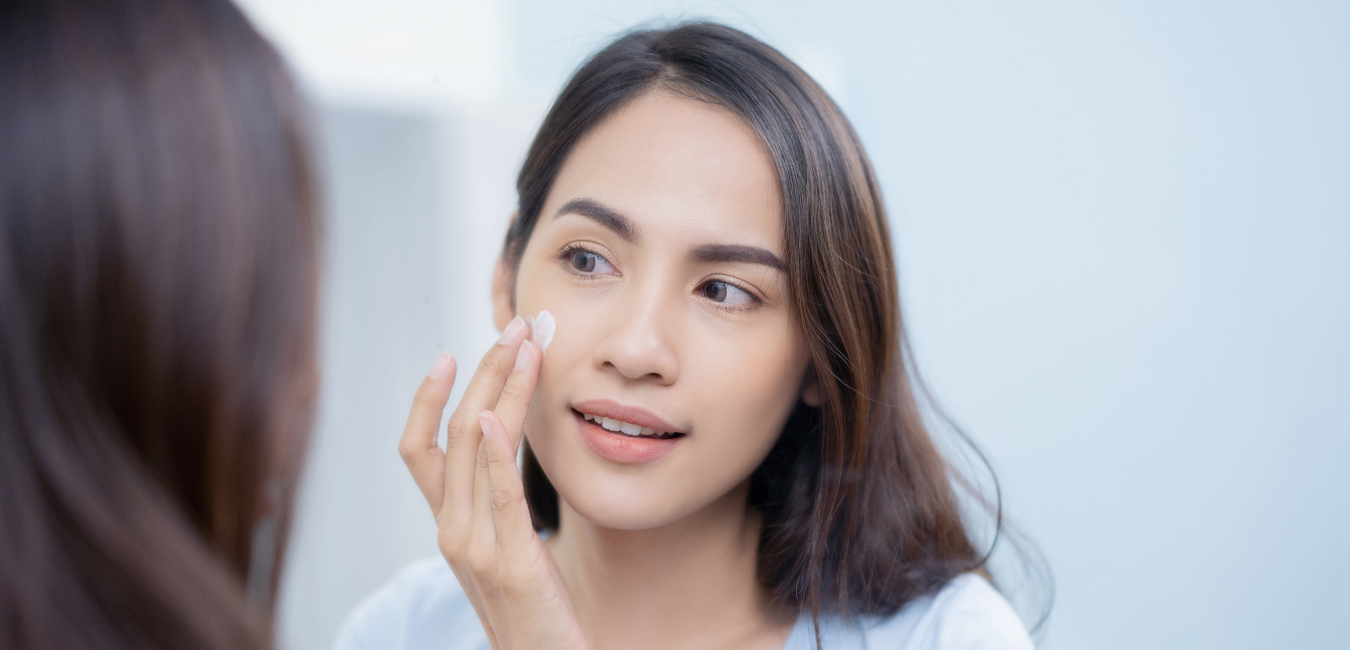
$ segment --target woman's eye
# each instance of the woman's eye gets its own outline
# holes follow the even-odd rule
[[[748,292],[734,285],[727,282],[714,280],[701,285],[701,294],[712,301],[726,305],[745,305],[755,302],[755,298]]]
[[[612,265],[602,256],[586,250],[579,249],[573,251],[570,255],[570,262],[572,266],[576,271],[587,274],[598,273],[613,273]]]

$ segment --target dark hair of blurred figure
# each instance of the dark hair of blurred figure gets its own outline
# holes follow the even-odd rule
[[[307,440],[316,385],[315,332],[318,219],[301,106],[284,64],[235,6],[224,0],[9,0],[0,5],[0,586],[0,648],[236,648],[271,646],[271,613],[295,480]]]

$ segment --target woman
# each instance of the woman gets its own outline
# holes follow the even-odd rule
[[[446,449],[436,446],[437,430],[456,371],[450,358],[438,359],[414,402],[400,450],[436,516],[443,558],[413,566],[359,608],[339,639],[340,648],[808,648],[1027,648],[1031,643],[1011,608],[980,574],[985,558],[962,522],[951,471],[928,436],[908,370],[890,238],[878,187],[862,148],[841,112],[807,75],[771,48],[731,28],[705,23],[625,35],[578,70],[547,115],[519,176],[519,210],[508,233],[494,288],[500,339],[480,365],[449,422]],[[533,332],[524,315],[557,327],[551,347],[542,349],[554,328]],[[524,439],[523,482],[513,462]]]
[[[305,131],[295,89],[276,53],[226,0],[16,0],[0,4],[0,586],[0,648],[270,648],[270,621],[293,487],[307,436],[316,380],[314,351],[318,222]]]

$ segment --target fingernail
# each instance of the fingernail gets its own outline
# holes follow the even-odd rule
[[[526,341],[520,348],[517,355],[514,366],[514,370],[519,370],[525,367],[528,363],[531,357],[532,352],[530,343]]]
[[[447,352],[443,352],[437,359],[430,371],[428,376],[433,379],[439,378],[444,375],[448,368],[451,360],[451,355]]]
[[[525,326],[524,322],[519,316],[512,320],[508,326],[502,333],[498,341],[499,345],[508,345],[513,344],[521,338],[523,334]]]
[[[489,418],[487,417],[490,411],[484,411],[479,413],[480,425],[484,438],[492,438],[492,426]]]

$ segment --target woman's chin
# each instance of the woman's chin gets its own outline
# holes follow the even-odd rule
[[[698,507],[639,493],[631,487],[610,489],[597,485],[590,485],[577,490],[559,490],[559,497],[582,518],[595,526],[618,530],[645,530],[663,527],[687,516]]]

